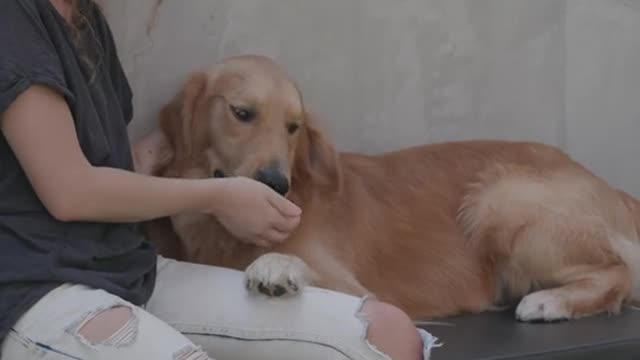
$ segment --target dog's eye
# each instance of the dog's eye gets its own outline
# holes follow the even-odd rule
[[[289,134],[294,134],[299,128],[299,124],[295,123],[291,123],[287,126],[287,130]]]
[[[255,115],[252,111],[245,109],[244,109],[230,105],[230,109],[234,115],[237,119],[243,122],[247,122],[252,120],[255,116]]]

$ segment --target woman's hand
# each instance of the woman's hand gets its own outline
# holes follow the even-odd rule
[[[229,231],[243,241],[255,243],[260,246],[267,247],[286,240],[300,222],[301,210],[297,206],[278,194],[267,186],[257,181],[243,177],[232,177],[215,180],[219,182],[217,189],[217,195],[212,204],[212,212]]]
[[[299,223],[301,210],[295,205],[279,195],[262,183],[242,177],[211,180],[217,183],[211,187],[215,194],[210,207],[206,208],[205,212],[210,211],[228,230],[242,241],[254,243],[259,246],[268,247],[278,242],[284,241],[296,227]],[[133,144],[133,153],[136,172],[146,175],[156,175],[170,161],[173,154],[171,147],[166,137],[160,129],[156,129]]]

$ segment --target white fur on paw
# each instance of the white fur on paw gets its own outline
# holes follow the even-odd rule
[[[274,253],[270,253],[261,256],[248,266],[245,272],[245,285],[248,291],[253,294],[261,294],[273,297],[281,297],[295,295],[310,283],[311,277],[310,269],[302,260],[297,257],[288,255]]]
[[[549,291],[539,291],[523,297],[516,309],[516,318],[521,321],[545,321],[547,322],[570,319],[570,315],[566,307],[561,298]]]

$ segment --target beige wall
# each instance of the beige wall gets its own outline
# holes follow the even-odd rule
[[[171,97],[186,73],[226,56],[249,52],[273,56],[300,84],[309,106],[323,114],[329,123],[327,127],[340,149],[376,152],[426,142],[484,137],[535,140],[559,145],[614,184],[640,196],[640,115],[640,1],[628,0],[310,0],[108,0],[105,8],[116,36],[123,63],[135,91],[136,121],[132,133],[135,138],[149,128],[160,105]]]

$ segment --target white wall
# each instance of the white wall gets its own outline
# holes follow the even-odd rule
[[[137,137],[151,126],[160,105],[170,98],[188,72],[232,54],[257,53],[273,56],[299,82],[309,106],[325,115],[332,136],[340,149],[376,152],[426,142],[474,138],[495,138],[537,140],[561,146],[613,184],[640,196],[640,142],[634,139],[640,135],[640,6],[637,0],[326,0],[319,1],[289,0],[108,0],[104,7],[114,30],[124,65],[135,92],[136,120],[132,136]]]
[[[640,0],[569,0],[566,29],[567,61],[565,74],[566,82],[566,116],[564,120],[567,128],[567,143],[569,152],[579,160],[614,184],[640,197]]]

